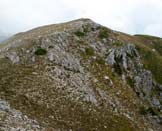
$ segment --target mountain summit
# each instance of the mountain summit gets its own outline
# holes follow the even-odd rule
[[[0,48],[0,130],[10,131],[15,130],[46,131],[162,131],[162,39],[157,37],[142,35],[136,35],[134,36],[115,31],[96,23],[89,19],[80,19],[65,23],[50,25],[41,27],[25,32],[20,33],[12,37],[3,43]]]

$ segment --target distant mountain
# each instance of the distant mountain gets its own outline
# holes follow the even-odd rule
[[[0,36],[0,43],[8,38],[10,36]]]
[[[0,43],[9,38],[10,36],[11,35],[7,34],[0,30]]]
[[[142,35],[138,35],[134,36],[115,31],[96,23],[89,19],[78,19],[70,22],[45,26],[41,27],[22,33],[15,35],[7,40],[0,48],[0,130],[11,131],[13,130],[28,131],[162,131],[162,39],[157,37]]]

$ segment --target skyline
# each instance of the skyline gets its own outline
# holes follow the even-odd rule
[[[36,1],[28,0],[29,1],[21,0],[0,0],[0,6],[1,10],[0,15],[0,20],[1,24],[0,31],[9,34],[14,34],[19,32],[23,32],[40,26],[51,24],[60,23],[80,18],[88,18],[93,20],[96,22],[114,30],[115,30],[131,34],[145,34],[157,36],[162,37],[162,1],[158,0],[142,0],[144,1],[136,0],[95,0],[97,1],[89,0],[77,0],[79,1],[71,0],[34,0]]]

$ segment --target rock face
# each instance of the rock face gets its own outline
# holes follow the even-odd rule
[[[81,130],[105,131],[109,130],[114,131],[146,131],[150,130],[157,131],[161,131],[162,127],[162,87],[159,74],[162,70],[161,66],[162,60],[162,56],[160,55],[159,48],[151,47],[154,40],[135,36],[131,36],[113,31],[94,22],[88,19],[81,19],[61,24],[42,27],[23,33],[16,35],[7,41],[5,46],[1,48],[0,57],[0,126],[0,130],[54,130],[61,131],[72,130],[76,131]],[[151,57],[159,62],[154,64],[156,68],[149,65]],[[148,42],[146,46],[143,39]],[[156,42],[161,40],[156,38]]]
[[[12,52],[7,54],[6,53],[6,57],[12,61],[13,64],[14,62],[14,64],[19,62],[20,60],[20,59],[16,52]]]
[[[26,130],[35,131],[44,131],[44,129],[40,127],[36,121],[30,119],[26,116],[24,115],[20,112],[16,110],[11,108],[10,106],[6,101],[0,100],[0,123],[1,127],[0,125],[0,130],[5,131],[15,131],[19,130],[22,131]]]
[[[106,60],[109,65],[113,66],[119,64],[120,64],[120,68],[123,68],[123,70],[128,70],[128,68],[132,68],[131,59],[131,58],[136,57],[140,56],[139,55],[134,45],[130,44],[127,44],[121,47],[113,48],[109,50],[109,54]]]
[[[155,90],[159,90],[160,89],[158,86],[158,85],[153,79],[152,73],[148,70],[144,69],[144,67],[142,63],[141,64],[141,59],[139,54],[134,45],[128,44],[126,44],[126,45],[110,49],[106,61],[108,65],[112,66],[117,73],[125,77],[124,78],[124,79],[128,78],[127,79],[128,84],[132,84],[131,85],[137,94],[142,98],[148,99],[148,100],[152,106],[156,107],[159,110],[161,110],[161,108],[159,100],[161,101],[162,98],[161,97],[159,93],[160,92],[155,92]],[[158,100],[154,98],[156,98],[161,98]]]

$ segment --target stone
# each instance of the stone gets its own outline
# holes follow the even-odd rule
[[[7,53],[6,56],[10,61],[11,59],[12,63],[16,64],[14,63],[19,63],[20,62],[20,58],[17,54],[16,52],[9,52],[11,53]]]
[[[139,56],[137,50],[136,50],[134,45],[131,44],[127,44],[123,46],[110,49],[108,55],[106,59],[107,64],[112,66],[117,63],[119,64],[120,62],[121,67],[125,70],[127,70],[129,61],[130,61],[130,57],[129,59],[130,55],[131,57],[135,57]]]
[[[65,53],[64,51],[60,51],[56,49],[51,50],[48,54],[48,57],[49,61],[50,61],[58,65],[62,66],[66,69],[77,72],[82,72],[82,66],[81,68],[80,63],[78,59],[76,58],[75,57],[75,56],[69,53]]]
[[[5,101],[0,99],[0,130],[7,131],[28,131],[26,130],[35,131],[45,131],[45,129],[41,127],[40,126],[37,122],[37,121],[30,119],[26,116],[21,113],[21,112],[10,107],[10,105]]]

